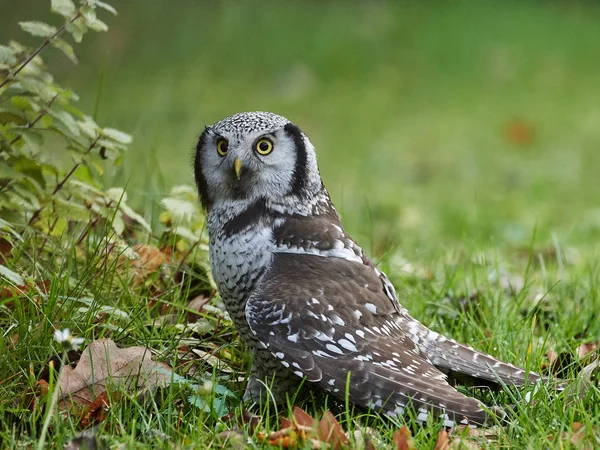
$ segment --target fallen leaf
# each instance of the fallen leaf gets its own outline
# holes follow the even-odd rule
[[[285,417],[281,416],[280,415],[279,420],[280,428],[282,429],[287,428],[291,428],[293,425],[291,420]]]
[[[592,450],[598,447],[595,444],[598,438],[598,428],[595,426],[590,430],[581,422],[574,422],[572,425],[572,431],[564,431],[560,436],[560,449],[565,447],[564,443],[570,443],[578,449]],[[594,438],[591,438],[585,433],[591,431],[594,435]],[[552,435],[548,437],[552,440],[556,440],[556,438]]]
[[[309,448],[313,450],[324,449],[341,449],[345,447],[349,444],[349,440],[338,423],[330,412],[326,412],[318,425],[314,419],[300,408],[294,407],[291,420],[280,416],[280,430],[272,432],[267,435],[262,432],[257,433],[257,438],[260,442],[286,449],[295,448],[301,444],[310,446],[302,448]]]
[[[81,413],[79,420],[79,427],[83,429],[88,428],[102,422],[106,419],[107,413],[110,406],[110,400],[107,392],[103,392],[102,394],[98,395],[94,401]]]
[[[294,407],[292,415],[294,423],[297,427],[302,427],[310,429],[314,427],[315,420],[303,410],[297,406]]]
[[[244,410],[240,416],[234,412],[232,412],[220,418],[222,421],[228,423],[235,421],[240,425],[249,425],[250,432],[253,434],[256,428],[259,424],[262,419],[262,417],[251,412],[246,410]]]
[[[269,433],[266,437],[265,434],[261,432],[257,433],[257,438],[259,442],[266,443],[272,446],[277,446],[281,448],[287,449],[294,448],[298,445],[299,441],[298,436],[293,427],[289,427],[281,430]]]
[[[569,350],[559,353],[548,367],[547,371],[553,374],[559,378],[565,378],[568,374],[570,369],[574,368],[580,369],[581,365],[575,356],[576,356],[572,351]]]
[[[435,445],[434,450],[449,450],[451,445],[450,439],[448,433],[445,429],[443,429],[439,431],[437,440]]]
[[[598,342],[590,342],[579,345],[576,349],[576,353],[579,358],[582,358],[594,351],[598,348]]]
[[[212,296],[203,294],[202,294],[195,297],[191,300],[187,302],[186,306],[186,310],[188,310],[186,317],[189,322],[196,320],[202,311],[205,305],[206,305],[212,300]]]
[[[242,432],[238,430],[227,430],[217,434],[217,438],[222,442],[222,448],[229,448],[237,450],[243,450],[248,448],[246,438]]]
[[[504,132],[504,136],[506,140],[516,145],[525,145],[530,144],[533,140],[533,130],[531,124],[521,119],[514,119],[506,125]]]
[[[328,444],[330,448],[337,450],[349,446],[349,440],[338,421],[337,421],[332,413],[328,410],[323,415],[318,426],[318,436],[320,440]]]
[[[149,276],[157,272],[162,264],[166,261],[166,256],[160,249],[144,244],[139,244],[132,247],[137,257],[129,261],[129,265],[133,272],[133,277],[132,282],[133,286],[140,286],[147,280]],[[124,254],[120,258],[121,265],[128,259]]]
[[[546,356],[548,360],[548,363],[543,365],[543,368],[547,368],[551,367],[558,358],[558,353],[553,349],[551,349],[547,351]]]
[[[95,340],[83,351],[76,367],[64,366],[60,372],[57,387],[59,391],[60,409],[69,408],[72,404],[88,408],[95,400],[99,396],[106,391],[107,385],[117,385],[124,389],[147,388],[169,385],[171,379],[172,369],[164,363],[153,361],[149,350],[141,346],[125,348],[118,348],[111,339]]]
[[[403,426],[393,434],[393,441],[396,446],[396,450],[410,450],[415,448],[414,440],[412,439],[410,430],[405,426]]]
[[[450,430],[449,435],[451,442],[449,449],[464,450],[479,450],[483,448],[488,448],[492,444],[497,443],[501,427],[477,428],[461,425]]]

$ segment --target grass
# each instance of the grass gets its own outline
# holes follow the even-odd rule
[[[203,126],[240,110],[272,110],[293,119],[310,137],[317,149],[322,174],[348,230],[394,281],[403,304],[420,320],[440,332],[511,362],[539,371],[551,350],[573,352],[578,345],[600,337],[598,285],[600,221],[599,152],[600,74],[600,10],[595,4],[578,2],[432,3],[288,2],[180,2],[141,8],[136,2],[117,5],[120,15],[107,21],[111,29],[105,36],[84,41],[77,70],[47,54],[60,82],[73,87],[82,97],[82,110],[97,111],[98,121],[134,133],[135,143],[123,165],[107,175],[106,184],[127,185],[132,204],[156,222],[159,200],[174,184],[191,183],[190,153]],[[214,327],[208,334],[174,326],[150,327],[170,304],[173,323],[185,324],[191,285],[163,282],[158,298],[151,289],[133,287],[115,265],[99,265],[104,247],[90,240],[85,249],[95,262],[82,267],[67,241],[52,267],[35,267],[41,278],[51,280],[48,295],[0,299],[2,365],[0,369],[0,447],[11,448],[36,441],[44,419],[42,407],[32,411],[27,398],[48,359],[61,351],[52,340],[53,327],[68,327],[89,341],[109,335],[123,346],[143,345],[191,379],[214,376],[214,384],[228,387],[235,395],[228,405],[234,409],[243,391],[242,377],[249,363],[228,322],[209,312],[202,318]],[[110,444],[134,448],[221,448],[216,433],[231,427],[214,414],[189,404],[190,387],[173,385],[144,404],[135,395],[113,402],[100,433]],[[521,400],[527,391],[499,395],[498,401],[519,402],[518,411],[491,447],[560,448],[570,445],[557,438],[581,421],[592,441],[600,416],[600,394],[595,387],[585,399],[568,404],[566,395],[540,390],[528,404]],[[23,2],[2,18],[0,41],[7,41],[17,20],[43,19],[47,2]],[[345,430],[366,422],[377,430],[389,449],[398,424],[358,412],[337,416]],[[226,374],[175,350],[183,345],[219,352],[234,372]],[[78,429],[72,416],[53,422],[50,442],[59,449]],[[432,448],[440,424],[413,429],[418,448]],[[274,418],[265,414],[264,430],[277,429]],[[321,404],[305,404],[306,409],[318,415]],[[575,364],[565,374],[569,380],[577,376]],[[94,298],[90,305],[82,304],[81,297]]]

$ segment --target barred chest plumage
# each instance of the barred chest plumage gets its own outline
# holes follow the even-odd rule
[[[219,211],[212,211],[208,218],[210,241],[210,260],[213,277],[225,306],[242,338],[247,343],[255,338],[249,332],[248,324],[245,315],[245,308],[246,302],[271,264],[273,247],[272,227],[268,223],[252,224],[236,230],[224,225],[229,224],[236,218],[231,218]]]

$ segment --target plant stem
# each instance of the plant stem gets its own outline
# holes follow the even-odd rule
[[[36,125],[38,121],[48,113],[48,109],[51,108],[52,105],[55,100],[58,96],[60,94],[55,94],[52,98],[47,104],[47,108],[43,109],[40,113],[33,121],[28,124],[27,129],[31,129],[32,128]],[[20,136],[16,136],[9,144],[11,146],[13,145],[23,137]]]
[[[42,44],[18,67],[12,75],[7,77],[0,85],[0,88],[4,87],[7,84],[23,70],[25,66],[31,62],[36,56],[42,52],[44,48],[48,46],[48,44],[62,33],[66,29],[66,24],[64,24],[50,37],[46,38]],[[83,15],[79,12],[69,20],[69,23],[72,23]]]
[[[39,439],[36,448],[38,450],[43,450],[45,446],[45,443],[48,431],[58,400],[59,390],[57,385],[58,377],[57,377],[53,385],[53,389],[51,400],[46,415]],[[61,371],[64,366],[66,359],[67,352],[63,351],[61,363]],[[55,370],[51,370],[50,373],[53,374]]]
[[[53,196],[60,190],[81,164],[80,161],[74,165],[71,169],[65,176],[57,185],[52,192],[50,196]],[[28,223],[29,226],[33,224],[43,209],[44,205],[34,212],[34,213]],[[100,138],[99,135],[90,145],[88,149],[83,155],[87,155],[95,146],[97,142]]]

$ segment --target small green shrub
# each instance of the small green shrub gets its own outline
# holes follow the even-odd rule
[[[131,136],[119,130],[100,127],[92,117],[73,105],[79,99],[74,92],[58,84],[40,56],[50,46],[55,47],[75,64],[77,57],[68,37],[79,43],[87,31],[107,31],[107,25],[96,16],[100,9],[116,14],[116,10],[108,4],[95,0],[81,0],[78,6],[71,0],[51,0],[51,10],[65,19],[63,25],[59,27],[36,21],[19,22],[25,32],[42,39],[40,45],[35,49],[26,47],[15,41],[0,46],[0,234],[2,259],[18,264],[22,271],[27,265],[27,257],[32,264],[54,254],[53,245],[65,246],[80,242],[92,232],[112,240],[123,236],[126,221],[134,221],[143,231],[150,232],[150,227],[144,219],[127,206],[124,191],[119,189],[103,189],[101,179],[106,163],[118,165],[132,140]],[[113,233],[105,233],[107,226]]]

